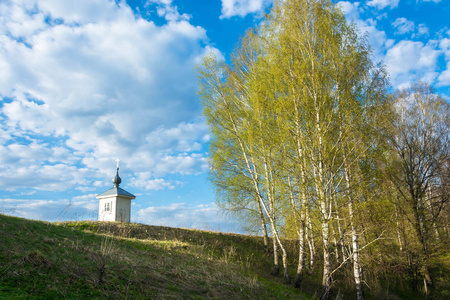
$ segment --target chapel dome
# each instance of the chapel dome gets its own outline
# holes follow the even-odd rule
[[[116,188],[117,187],[120,185],[121,181],[121,179],[118,172],[119,172],[119,168],[117,168],[117,171],[115,176],[112,180],[112,182]]]

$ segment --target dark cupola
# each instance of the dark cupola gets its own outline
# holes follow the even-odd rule
[[[117,189],[117,186],[118,188],[121,182],[121,179],[119,175],[119,168],[117,167],[116,175],[115,176],[112,180],[112,182],[115,188],[116,187]]]

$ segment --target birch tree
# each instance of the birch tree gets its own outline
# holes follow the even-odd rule
[[[205,58],[203,64],[199,69],[199,73],[201,92],[205,109],[204,111],[213,133],[213,139],[211,143],[211,170],[216,178],[223,175],[220,171],[232,164],[232,168],[239,171],[251,184],[252,193],[261,218],[261,222],[266,236],[266,219],[270,225],[273,242],[274,268],[272,273],[276,275],[280,270],[279,257],[279,249],[282,253],[285,279],[289,281],[287,266],[287,253],[282,243],[277,224],[277,213],[278,209],[275,172],[273,144],[269,138],[264,138],[271,125],[270,115],[266,110],[264,92],[258,87],[260,74],[255,71],[257,56],[259,49],[251,32],[249,32],[247,38],[242,41],[241,49],[235,52],[233,67],[225,66],[212,57]],[[234,155],[223,155],[225,150]],[[222,178],[215,181],[223,181]]]

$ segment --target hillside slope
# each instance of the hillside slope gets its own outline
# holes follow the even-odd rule
[[[90,299],[94,298],[123,299],[295,299],[302,298],[300,292],[284,284],[281,279],[267,274],[270,269],[271,258],[263,252],[262,240],[256,237],[134,224],[91,222],[71,222],[55,224],[0,215],[0,299]]]

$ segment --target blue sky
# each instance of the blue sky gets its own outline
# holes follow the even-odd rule
[[[227,231],[240,231],[238,222],[220,214],[214,202],[214,194],[207,180],[208,134],[196,90],[195,66],[210,50],[227,59],[238,41],[248,28],[257,25],[272,3],[268,0],[146,0],[120,1],[98,0],[1,0],[0,5],[0,212],[27,218],[52,221],[96,219],[98,206],[95,196],[112,187],[111,180],[115,173],[116,158],[120,157],[121,187],[136,195],[132,208],[132,221],[148,224]],[[373,60],[386,64],[393,88],[406,87],[415,80],[427,80],[445,98],[450,100],[450,0],[365,0],[339,2],[348,20],[354,22],[362,34],[366,33],[373,48]]]

